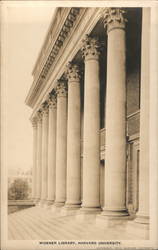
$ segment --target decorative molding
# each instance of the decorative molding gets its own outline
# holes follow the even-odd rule
[[[67,95],[67,86],[65,81],[63,80],[58,80],[57,83],[56,91],[57,93],[57,97],[66,97]]]
[[[137,133],[135,134],[134,134],[130,136],[128,136],[128,141],[126,142],[130,143],[133,143],[135,140],[137,144],[138,143],[139,145],[139,141],[140,135],[141,134]]]
[[[66,65],[66,68],[65,75],[68,80],[68,82],[79,82],[81,77],[80,74],[79,66],[70,62]]]
[[[127,136],[130,137],[134,134],[136,134],[140,132],[140,110],[137,111],[131,114],[126,117],[126,126]]]
[[[55,43],[54,43],[43,69],[41,69],[41,78],[45,78],[50,68],[53,63],[53,62],[59,51],[61,46],[63,45],[64,41],[66,38],[70,30],[73,26],[80,9],[78,8],[70,8],[69,12],[67,15],[66,19],[56,40]],[[49,39],[50,41],[52,36],[53,37],[52,33],[51,35],[50,33],[48,38],[47,36],[47,41],[45,41],[45,43],[49,43]],[[43,55],[43,53],[39,59],[39,62]],[[53,29],[53,23],[51,29]],[[64,12],[63,14],[65,15]],[[37,67],[38,69],[38,64]]]
[[[94,59],[98,60],[99,59],[100,49],[100,45],[98,39],[90,37],[89,35],[86,35],[84,39],[82,41],[82,46],[81,50],[82,54],[85,59],[86,60],[90,60]]]
[[[140,110],[136,110],[138,111],[132,113],[128,115],[127,114],[127,118],[128,120],[134,117],[135,115],[140,114]]]
[[[126,13],[123,9],[117,8],[104,8],[102,14],[103,19],[104,27],[107,28],[107,32],[109,32],[114,29],[125,29],[125,24],[127,21],[127,20],[124,16],[125,12]]]

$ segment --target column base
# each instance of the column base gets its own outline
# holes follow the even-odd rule
[[[86,220],[88,220],[95,219],[97,215],[101,212],[101,208],[99,207],[94,208],[92,207],[83,207],[77,211],[76,218],[78,222],[82,222]]]
[[[119,218],[120,217],[129,216],[129,215],[126,209],[121,209],[123,210],[117,209],[103,209],[102,214],[100,215],[111,217],[113,218],[118,217]]]
[[[48,200],[46,201],[47,203],[47,208],[51,209],[52,205],[53,207],[54,201],[52,200]]]
[[[36,205],[36,203],[39,201],[37,200],[39,199],[36,198],[32,199],[33,204]]]
[[[136,217],[134,221],[136,222],[136,223],[149,225],[149,216],[137,215],[136,216]]]
[[[133,221],[129,221],[127,224],[126,228],[126,232],[136,237],[136,239],[149,240],[149,217],[147,216],[136,216],[136,217]]]
[[[80,207],[80,204],[74,204],[66,203],[65,205],[61,210],[61,215],[66,215],[64,216],[69,215],[77,215],[75,214],[79,211]]]
[[[37,200],[35,205],[38,206],[40,206],[40,201],[42,200],[39,199]]]
[[[131,219],[130,218],[130,217],[127,211],[126,210],[114,211],[108,210],[104,210],[101,214],[96,217],[96,225],[100,226],[104,228],[112,227],[118,225],[123,225],[127,223],[127,220]]]
[[[63,202],[58,202],[56,200],[51,208],[51,210],[55,213],[60,213],[61,210],[65,203]]]
[[[40,202],[40,206],[43,208],[47,208],[47,200],[46,199],[42,199]]]
[[[39,206],[42,208],[44,207],[44,200],[39,200],[38,205]]]

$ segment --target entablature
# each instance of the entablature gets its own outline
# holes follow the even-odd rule
[[[64,42],[73,26],[80,11],[80,8],[57,8],[57,10],[54,17],[47,34],[46,38],[39,55],[33,71],[34,80],[28,95],[26,99],[26,103],[30,106],[33,107],[32,102],[33,97],[35,93],[37,93],[38,90],[45,79],[58,54],[60,49],[63,45]],[[59,14],[60,11],[60,16]]]
[[[101,14],[100,12],[100,8],[80,8],[78,16],[77,15],[76,20],[68,33],[66,38],[59,50],[50,68],[45,77],[46,78],[39,79],[36,81],[34,80],[28,95],[26,99],[26,104],[33,108],[33,116],[35,112],[37,112],[40,105],[51,90],[55,87],[56,81],[56,80],[60,78],[64,72],[66,64],[70,61],[72,61],[74,57],[80,49],[82,45],[82,41],[85,35],[90,33],[100,18]],[[61,31],[63,27],[59,27]],[[49,56],[52,55],[50,51]],[[57,36],[56,39],[54,40],[57,40]]]

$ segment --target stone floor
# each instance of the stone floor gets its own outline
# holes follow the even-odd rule
[[[93,218],[78,222],[74,216],[63,216],[59,214],[52,212],[49,208],[35,207],[30,208],[26,209],[8,215],[9,219],[8,220],[8,234],[9,240],[71,240],[117,240],[132,240],[141,239],[141,236],[139,237],[133,234],[127,232],[124,225],[118,225],[114,227],[108,228],[104,228],[99,226],[95,224],[95,219]]]

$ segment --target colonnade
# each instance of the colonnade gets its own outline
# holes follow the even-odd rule
[[[57,80],[56,86],[50,94],[48,98],[39,110],[33,119],[34,140],[33,173],[34,177],[33,182],[33,198],[38,202],[52,204],[55,206],[63,206],[70,209],[76,209],[81,207],[81,211],[96,211],[101,210],[99,196],[100,146],[99,136],[100,132],[100,117],[99,104],[100,100],[99,67],[100,45],[98,40],[87,35],[83,41],[81,50],[84,60],[84,125],[83,148],[83,195],[81,203],[81,163],[80,140],[80,108],[81,104],[80,93],[80,83],[81,79],[78,65],[72,63],[68,63],[65,73],[67,81],[61,79]],[[106,100],[106,131],[105,174],[104,206],[102,216],[109,216],[120,217],[128,215],[125,204],[126,198],[126,94],[126,58],[125,35],[125,24],[124,11],[120,9],[105,8],[103,12],[103,19],[107,32],[107,77]],[[147,185],[145,181],[148,170],[140,178],[141,189]],[[146,205],[148,202],[148,196],[145,196],[140,207],[146,211]],[[144,126],[141,126],[141,130],[147,133]],[[142,98],[146,98],[143,93]],[[140,146],[144,146],[145,141]],[[143,99],[140,103],[144,104]],[[145,198],[147,202],[143,202]]]

